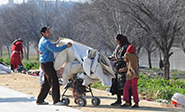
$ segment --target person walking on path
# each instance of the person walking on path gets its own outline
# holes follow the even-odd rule
[[[138,63],[138,57],[135,52],[134,47],[131,45],[129,45],[124,56],[124,60],[126,63],[127,67],[123,68],[120,69],[119,72],[123,72],[127,71],[126,76],[126,81],[123,91],[123,100],[126,101],[125,104],[121,105],[121,107],[130,107],[131,105],[129,101],[132,100],[129,97],[129,89],[132,84],[132,89],[133,97],[135,104],[130,108],[138,108],[139,106],[139,98],[137,89],[137,85],[139,77],[138,68],[139,64]]]
[[[115,50],[112,55],[108,57],[111,60],[109,61],[114,61],[115,63],[114,62],[115,74],[116,78],[113,78],[112,80],[112,84],[110,90],[110,91],[112,94],[112,95],[116,94],[117,95],[117,99],[116,102],[110,104],[113,106],[117,106],[121,105],[122,101],[121,100],[121,95],[123,95],[123,88],[125,84],[126,80],[126,71],[121,73],[119,71],[120,68],[126,67],[126,63],[124,61],[124,55],[126,52],[127,47],[131,44],[128,41],[127,37],[121,34],[118,34],[115,39],[115,40],[117,43],[118,44]],[[129,97],[131,98],[131,88],[130,91]]]
[[[23,51],[22,42],[23,42],[22,38],[19,38],[15,40],[12,45],[11,56],[10,63],[12,72],[13,71],[18,69],[19,68],[17,67],[22,65],[22,61],[20,61],[24,58]]]
[[[53,103],[55,105],[65,105],[64,103],[60,101],[60,92],[59,83],[56,71],[54,68],[53,64],[54,58],[54,52],[60,52],[72,46],[72,43],[69,42],[68,44],[58,47],[55,45],[58,43],[51,43],[49,39],[50,37],[50,27],[42,27],[40,31],[40,32],[42,36],[39,42],[39,49],[40,57],[41,69],[43,70],[44,74],[44,81],[41,87],[40,92],[37,98],[36,103],[39,105],[45,105],[49,103],[44,101],[47,96],[51,87],[52,91],[52,95]],[[57,42],[59,42],[58,40]]]

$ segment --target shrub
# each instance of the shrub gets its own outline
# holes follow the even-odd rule
[[[4,63],[9,66],[10,66],[10,59],[6,59],[5,61],[4,59]]]
[[[28,70],[33,69],[39,69],[40,64],[38,63],[40,62],[31,62],[29,63],[28,61],[24,61],[26,62],[23,62],[23,66]],[[0,61],[5,63],[6,65],[10,66],[10,59],[4,59],[1,57],[0,56]]]
[[[6,65],[10,66],[10,59],[4,59],[1,57],[0,56],[0,61],[5,63]]]
[[[34,63],[31,62],[29,63],[25,63],[23,64],[24,66],[27,70],[34,69],[39,69],[40,63],[39,65],[39,61],[38,63],[36,62],[32,62]]]
[[[155,99],[165,99],[169,101],[170,101],[172,96],[173,96],[173,94],[177,92],[183,94],[185,94],[185,83],[181,81],[172,79],[170,80],[166,80],[162,77],[158,76],[159,77],[154,79],[146,75],[142,74],[140,74],[140,78],[138,82],[138,92],[142,94],[147,95],[145,96],[154,100]]]

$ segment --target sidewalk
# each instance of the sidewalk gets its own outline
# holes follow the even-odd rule
[[[7,88],[0,86],[0,102],[1,112],[81,112],[81,111],[74,109],[71,108],[66,106],[58,106],[52,105],[52,102],[49,102],[49,105],[37,105],[36,103],[36,99],[34,97],[27,94],[23,93]]]

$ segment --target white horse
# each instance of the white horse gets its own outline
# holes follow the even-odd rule
[[[58,71],[62,70],[63,71],[59,74],[62,75],[63,83],[63,84],[67,84],[69,79],[75,74],[77,74],[77,77],[81,78],[85,81],[83,81],[83,85],[87,86],[88,85],[91,83],[94,83],[100,81],[102,82],[102,85],[111,86],[112,82],[112,78],[114,78],[114,72],[113,72],[111,64],[107,57],[102,54],[95,49],[73,41],[69,39],[61,39],[58,45],[60,46],[69,43],[67,42],[71,42],[72,43],[72,47],[68,48],[65,50],[57,54],[55,60],[54,64],[54,68]]]

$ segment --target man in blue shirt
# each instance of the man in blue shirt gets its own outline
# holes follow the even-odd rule
[[[67,48],[72,46],[72,44],[70,43],[67,44],[59,47],[56,46],[57,43],[54,44],[50,42],[49,37],[50,39],[50,27],[42,27],[40,31],[40,32],[42,36],[39,42],[39,47],[40,59],[41,67],[44,73],[44,81],[41,87],[41,89],[36,102],[39,105],[45,105],[49,103],[44,101],[47,96],[47,95],[51,87],[52,89],[52,94],[53,104],[56,105],[64,105],[63,102],[60,102],[60,89],[57,74],[55,70],[53,65],[54,57],[54,52],[60,52],[66,49]]]

